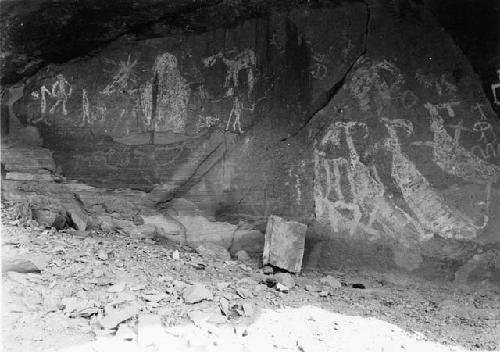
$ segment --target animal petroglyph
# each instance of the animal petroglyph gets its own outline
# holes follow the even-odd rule
[[[52,85],[51,96],[57,99],[55,103],[50,110],[50,113],[54,113],[58,105],[62,104],[62,111],[64,116],[68,114],[66,107],[67,100],[71,96],[72,92],[72,88],[71,86],[62,74],[58,74],[56,78],[56,82]]]
[[[218,59],[221,59],[224,64],[227,68],[224,84],[224,88],[228,89],[226,95],[233,95],[228,93],[234,92],[234,88],[239,86],[239,73],[247,68],[248,97],[250,97],[254,87],[255,81],[255,77],[254,73],[256,66],[256,56],[253,50],[247,48],[231,59],[226,58],[224,54],[221,52],[206,58],[202,60],[205,67],[211,67],[216,63]]]
[[[386,118],[381,119],[388,131],[389,135],[384,144],[385,148],[392,153],[392,157],[391,176],[401,191],[403,197],[409,207],[415,215],[425,231],[437,234],[446,238],[476,238],[479,227],[474,225],[471,219],[457,211],[450,208],[439,194],[435,192],[428,180],[424,177],[409,158],[403,153],[397,132],[397,128],[402,128],[408,136],[413,133],[413,125],[410,121],[399,119],[390,120]]]
[[[118,67],[117,72],[112,76],[113,81],[104,88],[100,93],[106,95],[110,95],[116,92],[124,92],[127,90],[129,82],[136,83],[134,72],[134,68],[137,64],[138,60],[131,61],[130,54],[126,61],[122,61],[118,64],[113,60],[107,59],[106,61]]]
[[[157,131],[170,131],[178,133],[184,133],[187,114],[187,107],[190,95],[190,89],[187,80],[183,78],[179,70],[176,56],[167,52],[157,57],[153,66],[153,72],[158,81],[157,102],[157,108],[156,115],[153,122]]]
[[[374,100],[379,104],[378,111],[382,107],[390,104],[393,98],[400,90],[404,82],[403,76],[395,65],[386,60],[373,62],[367,59],[363,59],[360,66],[353,75],[349,88],[358,101],[360,105],[361,110],[367,112],[370,108],[370,104],[373,93],[379,98]],[[392,77],[388,83],[387,77]]]

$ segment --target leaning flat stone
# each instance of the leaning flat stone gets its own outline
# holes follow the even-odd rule
[[[201,284],[196,284],[186,288],[183,293],[183,297],[185,302],[189,304],[192,304],[200,302],[204,300],[213,300],[213,295],[211,291],[205,286]]]
[[[265,237],[265,242],[263,254],[263,265],[269,264],[294,273],[300,272],[302,265],[302,260],[304,252],[305,240],[305,234],[308,227],[304,224],[293,221],[287,221],[277,216],[271,215],[268,220]]]

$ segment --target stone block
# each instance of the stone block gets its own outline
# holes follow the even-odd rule
[[[301,223],[293,221],[287,221],[277,216],[271,215],[268,220],[265,237],[265,242],[263,254],[263,265],[269,264],[294,273],[300,272],[302,265],[302,260],[304,252],[305,241],[305,237],[307,226]]]

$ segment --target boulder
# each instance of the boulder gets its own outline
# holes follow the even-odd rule
[[[185,242],[186,234],[186,230],[184,226],[178,221],[168,215],[158,214],[159,215],[144,216],[140,216],[145,224],[141,226],[153,226],[156,230],[156,234],[161,237],[181,243]]]
[[[42,254],[35,255],[31,254],[28,255],[4,256],[2,259],[2,272],[14,271],[20,273],[39,273],[46,267],[52,257]]]
[[[240,261],[244,262],[249,260],[251,258],[245,250],[240,250],[236,253],[236,257],[238,261]]]
[[[73,223],[76,229],[79,230],[83,231],[87,229],[87,226],[89,222],[88,216],[87,215],[79,206],[75,205],[66,205],[67,211],[67,212]]]
[[[287,221],[277,216],[271,215],[268,220],[265,237],[265,244],[263,254],[263,265],[269,264],[294,273],[300,272],[302,265],[302,260],[304,252],[305,241],[305,237],[307,226],[301,223],[293,221]]]
[[[274,275],[275,280],[279,283],[291,289],[294,287],[295,287],[295,281],[293,277],[288,273],[278,273]]]
[[[207,258],[217,259],[223,261],[230,260],[231,258],[229,252],[223,247],[219,245],[214,243],[207,242],[201,244],[196,247],[196,252],[202,256],[202,257]]]
[[[222,246],[226,249],[230,247],[233,237],[235,231],[238,226],[225,222],[213,222],[202,216],[198,215],[191,216],[189,215],[181,215],[179,216],[174,216],[174,219],[180,222],[186,228],[186,240],[188,244],[193,245],[200,243],[209,242],[216,243]]]
[[[109,232],[114,232],[116,228],[115,224],[112,217],[108,215],[100,215],[102,216],[97,216],[97,221],[99,226],[102,231]]]

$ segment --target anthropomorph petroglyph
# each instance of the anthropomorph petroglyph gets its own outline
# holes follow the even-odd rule
[[[494,100],[494,104],[496,105],[500,105],[499,93],[500,87],[500,70],[498,70],[496,71],[498,76],[499,82],[492,84],[491,85],[492,95]]]
[[[477,110],[480,114],[480,120],[476,122],[473,126],[472,130],[475,132],[479,132],[480,136],[479,141],[486,141],[486,132],[488,131],[492,131],[493,133],[493,127],[489,121],[488,120],[482,108],[484,106],[481,104],[477,104],[472,107],[472,110]]]
[[[203,59],[203,63],[205,67],[211,67],[216,63],[218,59],[221,59],[227,68],[224,84],[224,88],[228,88],[228,92],[234,92],[234,88],[239,86],[239,76],[240,72],[246,69],[247,71],[248,97],[250,97],[254,87],[255,81],[256,56],[253,50],[247,48],[231,59],[228,58],[221,52]]]
[[[127,90],[129,82],[136,83],[134,68],[137,64],[138,60],[131,61],[130,54],[126,61],[120,61],[118,65],[114,60],[107,59],[106,61],[118,67],[116,71],[112,78],[114,80],[104,88],[100,93],[106,95],[110,95],[116,92],[124,92]]]
[[[68,99],[72,93],[72,88],[71,86],[62,74],[58,74],[56,78],[56,82],[52,85],[51,96],[57,99],[55,103],[50,110],[50,113],[54,113],[58,105],[62,104],[62,111],[64,115],[68,115],[67,114],[66,104]]]
[[[434,190],[429,182],[421,173],[402,150],[397,131],[397,128],[402,128],[408,135],[413,133],[413,125],[410,121],[399,119],[391,120],[383,117],[381,119],[388,131],[389,136],[384,143],[385,148],[392,153],[392,159],[391,174],[392,178],[401,191],[403,198],[418,220],[426,232],[438,234],[443,237],[448,238],[475,238],[480,227],[475,225],[472,219],[450,208],[442,197]]]
[[[226,131],[228,131],[229,130],[231,121],[233,120],[232,128],[234,132],[240,132],[238,133],[243,134],[241,127],[241,117],[243,109],[243,104],[238,100],[240,99],[236,96],[235,96],[233,101],[233,105],[231,110],[229,116],[226,126]]]
[[[233,105],[230,112],[228,120],[226,124],[226,131],[230,130],[231,122],[233,120],[232,127],[233,132],[237,132],[240,134],[244,133],[241,126],[241,119],[243,112],[243,110],[247,110],[251,112],[255,111],[255,102],[250,109],[243,106],[244,105],[236,95],[233,99]]]
[[[167,52],[156,58],[153,67],[153,72],[158,81],[157,97],[152,97],[152,99],[157,99],[157,103],[156,116],[152,117],[155,130],[160,131],[170,131],[178,133],[184,133],[187,114],[187,110],[190,94],[190,89],[187,80],[182,77],[178,67],[178,62],[176,56]]]

